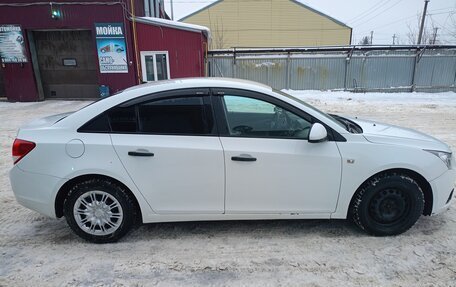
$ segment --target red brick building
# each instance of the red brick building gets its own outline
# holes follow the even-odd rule
[[[107,0],[87,1],[61,0],[50,2],[34,2],[23,0],[0,1],[0,55],[1,59],[0,78],[0,96],[5,96],[11,101],[35,101],[56,98],[96,98],[108,87],[110,94],[141,82],[183,77],[204,76],[204,57],[207,47],[209,32],[205,27],[170,21],[164,12],[162,0],[129,0],[111,1]]]

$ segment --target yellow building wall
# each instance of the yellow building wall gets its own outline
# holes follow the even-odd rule
[[[239,47],[279,47],[302,46],[349,45],[351,36],[351,28],[341,24],[329,18],[303,6],[291,0],[222,0],[190,16],[183,18],[182,22],[206,26],[211,30],[212,38],[211,49],[217,49]]]

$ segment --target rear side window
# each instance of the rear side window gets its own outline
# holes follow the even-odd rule
[[[140,129],[141,133],[162,134],[198,135],[211,134],[213,124],[208,115],[209,106],[204,105],[203,97],[180,97],[157,100],[144,103],[138,105]]]
[[[135,106],[130,106],[128,107],[116,107],[112,109],[107,112],[112,132],[116,132],[123,133],[121,132],[129,133],[138,132],[137,125],[137,120]]]
[[[80,128],[79,127],[78,132],[110,132],[111,130],[108,117],[105,113],[103,113],[92,120],[85,124]]]
[[[205,103],[204,98],[200,96],[182,96],[170,98],[153,100],[125,107],[119,106],[113,108],[109,110],[85,124],[78,130],[81,132],[102,132],[125,133],[158,134],[183,135],[206,135],[213,134],[215,126],[214,124],[211,106]]]

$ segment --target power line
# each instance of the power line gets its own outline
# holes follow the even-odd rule
[[[412,18],[416,17],[416,15],[412,15],[410,16],[396,20],[392,22],[387,23],[380,26],[373,27],[372,29],[381,29],[381,28],[389,26],[403,21],[408,20]],[[359,33],[365,33],[370,31],[371,29],[369,30],[364,30],[361,32]]]
[[[380,1],[364,12],[353,18],[348,21],[348,23],[353,23],[358,21],[375,12],[379,9],[387,4],[392,0],[387,0],[385,1]],[[381,5],[378,5],[379,4]]]
[[[431,16],[433,15],[429,15],[431,19],[432,22],[434,22],[440,26],[439,28],[440,28],[452,34],[453,34],[453,32],[445,27],[446,26],[441,25],[439,22],[435,21],[435,19]]]
[[[347,22],[351,22],[360,17],[363,17],[364,14],[369,12],[371,10],[377,8],[375,7],[379,5],[380,4],[385,2],[382,0],[379,1],[365,11],[352,18],[347,21]]]
[[[358,33],[368,33],[370,30],[375,29],[373,30],[379,29],[383,29],[381,28],[389,26],[391,25],[417,17],[417,14],[416,14],[401,18],[392,22],[389,22],[380,26],[377,26],[372,28],[368,30],[363,30],[360,32]],[[428,16],[438,15],[447,14],[451,14],[454,12],[452,11],[447,11],[449,12],[431,13],[427,13]],[[445,10],[443,9],[436,9],[432,10],[428,10],[429,12],[441,10]]]
[[[451,30],[447,28],[439,22],[435,21],[435,17],[431,16],[453,13],[453,11],[448,11],[450,12],[431,13],[427,13],[427,16],[429,16],[432,22],[437,23],[435,24],[439,25],[439,29],[443,29],[446,33],[439,33],[439,36],[443,37],[448,36],[456,36],[456,33],[452,32]],[[371,30],[380,29],[384,27],[387,27],[402,21],[405,21],[412,18],[416,17],[418,15],[412,15],[407,17],[399,19],[381,26],[375,27],[373,29],[361,31],[360,32],[356,31],[354,31],[354,35],[364,35],[368,34]],[[382,41],[386,42],[388,38],[391,39],[390,33],[380,33],[376,31],[377,39],[382,38]],[[444,10],[442,9],[436,9],[432,10],[427,10],[429,11],[433,11]],[[401,36],[396,34],[397,38],[400,38]],[[384,35],[379,37],[378,35]]]
[[[398,1],[384,10],[372,17],[368,19],[368,20],[354,26],[357,27],[371,21],[373,19],[387,11],[394,7],[398,4],[404,0],[400,0]]]

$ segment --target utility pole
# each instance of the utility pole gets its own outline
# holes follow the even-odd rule
[[[373,35],[374,31],[371,31],[370,34],[370,43],[372,46],[373,42]]]
[[[392,39],[393,37],[393,41],[392,45],[395,45],[395,39],[397,38],[396,34],[393,34]]]
[[[437,27],[434,28],[434,33],[432,43],[434,46],[436,44],[437,32],[439,28]]]
[[[421,44],[422,36],[424,28],[426,12],[427,12],[427,7],[430,0],[424,0],[425,3],[422,17],[421,22],[418,38],[417,45],[419,45]]]
[[[173,0],[170,0],[171,10],[171,20],[174,20],[173,5]]]

